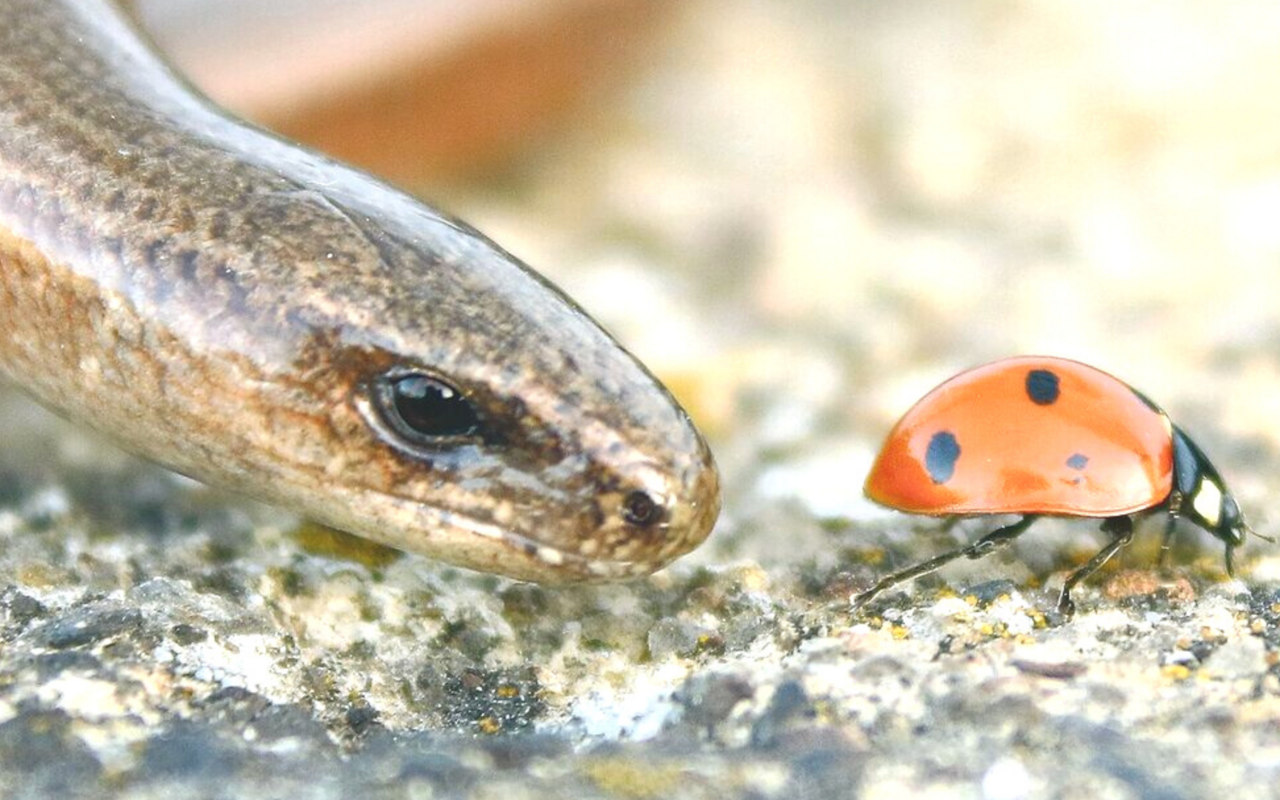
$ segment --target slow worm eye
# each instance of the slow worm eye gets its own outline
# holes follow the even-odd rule
[[[630,492],[624,499],[622,507],[623,518],[629,523],[638,527],[645,528],[650,527],[664,521],[666,514],[666,510],[663,505],[649,494],[640,490]]]
[[[422,373],[405,373],[381,376],[373,385],[373,399],[382,418],[393,431],[412,443],[431,446],[476,436],[481,428],[480,418],[471,402],[459,391],[435,377]]]

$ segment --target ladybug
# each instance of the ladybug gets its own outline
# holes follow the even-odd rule
[[[958,558],[978,559],[1009,544],[1042,515],[1099,518],[1111,541],[1065,580],[1057,606],[1066,617],[1075,611],[1069,592],[1132,540],[1135,520],[1151,514],[1165,514],[1164,546],[1166,550],[1180,515],[1224,542],[1226,571],[1234,575],[1232,554],[1248,530],[1238,504],[1202,450],[1155,403],[1120,380],[1096,368],[1071,360],[1045,356],[1021,356],[1004,359],[960,373],[922,397],[892,429],[867,478],[864,491],[873,502],[906,512],[930,515],[1020,514],[1022,519],[993,531],[973,543],[889,575],[852,600],[857,608],[895,585],[935,571]]]

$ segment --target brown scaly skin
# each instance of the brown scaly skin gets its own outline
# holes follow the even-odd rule
[[[129,449],[194,477],[291,508],[329,525],[462,566],[537,581],[607,580],[646,574],[690,550],[706,537],[719,511],[718,479],[709,451],[682,409],[646,370],[557,289],[476,231],[370,178],[232,120],[175,78],[107,0],[0,0],[0,373],[64,415],[98,429]],[[421,371],[444,380],[466,397],[484,422],[483,434],[424,448],[397,439],[372,407],[371,385],[388,371]],[[624,512],[625,497],[642,491],[660,506],[656,521],[636,525]]]

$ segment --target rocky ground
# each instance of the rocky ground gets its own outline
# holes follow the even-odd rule
[[[888,4],[749,0],[682,11],[637,83],[496,179],[433,193],[563,284],[665,378],[712,438],[727,488],[722,522],[703,549],[650,579],[620,586],[552,590],[455,570],[317,528],[133,460],[55,420],[13,392],[0,394],[0,782],[5,797],[833,798],[1269,798],[1280,793],[1280,546],[1249,541],[1236,580],[1225,579],[1220,547],[1186,529],[1167,570],[1157,569],[1157,525],[1078,594],[1079,613],[1069,622],[1051,612],[1062,578],[1101,541],[1089,523],[1049,520],[1000,557],[955,565],[854,613],[847,599],[887,570],[980,534],[992,523],[978,519],[953,529],[873,507],[859,487],[884,432],[917,396],[961,368],[1014,352],[1046,352],[1083,359],[1124,377],[1158,400],[1209,451],[1260,532],[1278,533],[1270,500],[1280,498],[1280,316],[1275,309],[1280,248],[1279,11],[1270,4],[1119,6],[1092,0],[1063,4],[909,0]]]

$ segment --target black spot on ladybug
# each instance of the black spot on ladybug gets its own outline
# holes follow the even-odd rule
[[[1031,400],[1038,405],[1052,405],[1060,396],[1059,378],[1053,371],[1037,369],[1028,372],[1025,385],[1027,393]]]
[[[1066,464],[1069,467],[1075,470],[1083,470],[1087,465],[1089,458],[1081,453],[1075,453],[1067,459]]]
[[[925,456],[925,466],[931,478],[935,484],[943,484],[950,480],[954,473],[956,463],[961,453],[960,447],[954,435],[948,431],[939,431],[931,437]]]

